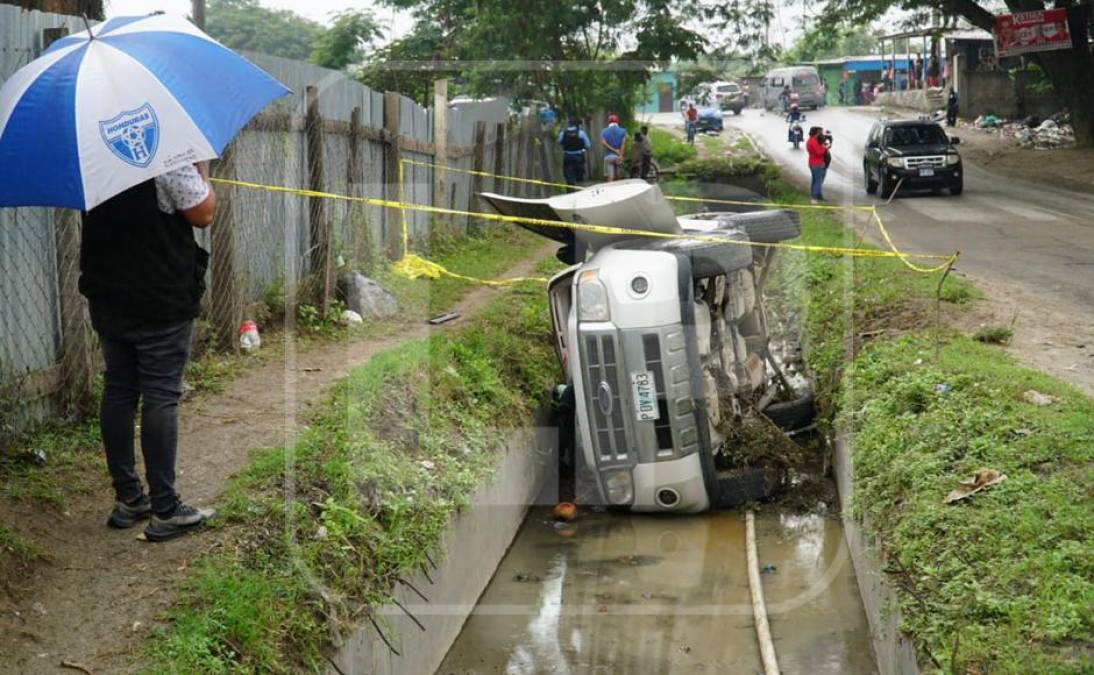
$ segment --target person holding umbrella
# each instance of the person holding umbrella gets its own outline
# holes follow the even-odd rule
[[[13,75],[0,90],[0,162],[17,167],[0,185],[0,206],[59,206],[83,211],[79,289],[88,299],[93,327],[99,335],[106,367],[99,423],[116,499],[106,525],[126,529],[149,517],[144,536],[151,541],[169,540],[198,526],[212,513],[184,503],[175,488],[177,417],[184,370],[189,357],[193,322],[198,315],[209,254],[197,245],[192,228],[211,225],[216,201],[201,161],[215,158],[246,122],[270,102],[290,92],[285,87],[184,20],[162,15],[119,17],[54,42],[44,54]],[[140,443],[146,471],[147,495],[135,468],[134,431],[138,404],[141,411]]]

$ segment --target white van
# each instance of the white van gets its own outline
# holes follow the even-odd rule
[[[813,66],[793,66],[770,70],[764,77],[760,84],[762,104],[766,110],[782,110],[780,96],[785,87],[789,85],[791,94],[797,94],[797,101],[800,107],[816,109],[825,105],[825,93],[818,71]]]

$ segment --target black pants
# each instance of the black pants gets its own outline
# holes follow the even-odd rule
[[[948,108],[946,114],[947,126],[951,127],[955,125],[958,114],[957,108]]]
[[[577,185],[584,182],[586,161],[584,154],[574,154],[564,153],[563,158],[563,171],[565,182],[569,185]]]
[[[152,508],[159,513],[170,511],[178,500],[174,486],[177,445],[177,415],[185,366],[189,358],[193,322],[153,323],[116,315],[92,307],[92,323],[100,339],[106,366],[100,416],[101,429],[108,467],[118,500],[131,501],[142,494],[141,481],[135,469],[134,434],[136,407],[141,403],[141,445]]]

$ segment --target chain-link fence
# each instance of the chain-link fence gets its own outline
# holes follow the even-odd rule
[[[542,193],[539,188],[468,174],[468,170],[554,180],[560,175],[550,139],[534,115],[512,119],[505,102],[474,102],[436,111],[395,93],[377,93],[338,72],[287,59],[251,53],[245,55],[294,91],[273,104],[249,123],[211,167],[214,178],[472,211],[483,208],[475,194],[484,190],[503,190],[529,195]],[[410,250],[428,252],[437,235],[462,236],[476,226],[465,216],[443,216],[353,202],[219,184],[214,227],[196,232],[199,243],[212,253],[203,316],[207,345],[233,349],[239,324],[288,297],[326,307],[341,266],[367,271]],[[22,403],[39,400],[39,413],[55,402],[87,407],[97,357],[84,299],[78,293],[79,217],[77,212],[48,209],[0,209],[0,388]],[[1,58],[0,82],[41,53],[48,28],[67,27],[72,17],[15,12],[2,5],[9,39]],[[437,130],[444,130],[443,142],[436,143]]]

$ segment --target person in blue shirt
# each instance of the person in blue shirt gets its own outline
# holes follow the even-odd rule
[[[580,126],[580,122],[575,118],[571,118],[566,126],[559,134],[557,142],[562,148],[563,156],[563,172],[567,185],[575,186],[585,181],[586,153],[591,147],[591,141],[586,133]]]
[[[604,150],[605,180],[609,182],[617,180],[620,176],[626,143],[627,133],[625,129],[619,126],[619,120],[617,115],[612,114],[608,116],[608,126],[601,131],[601,144]]]

